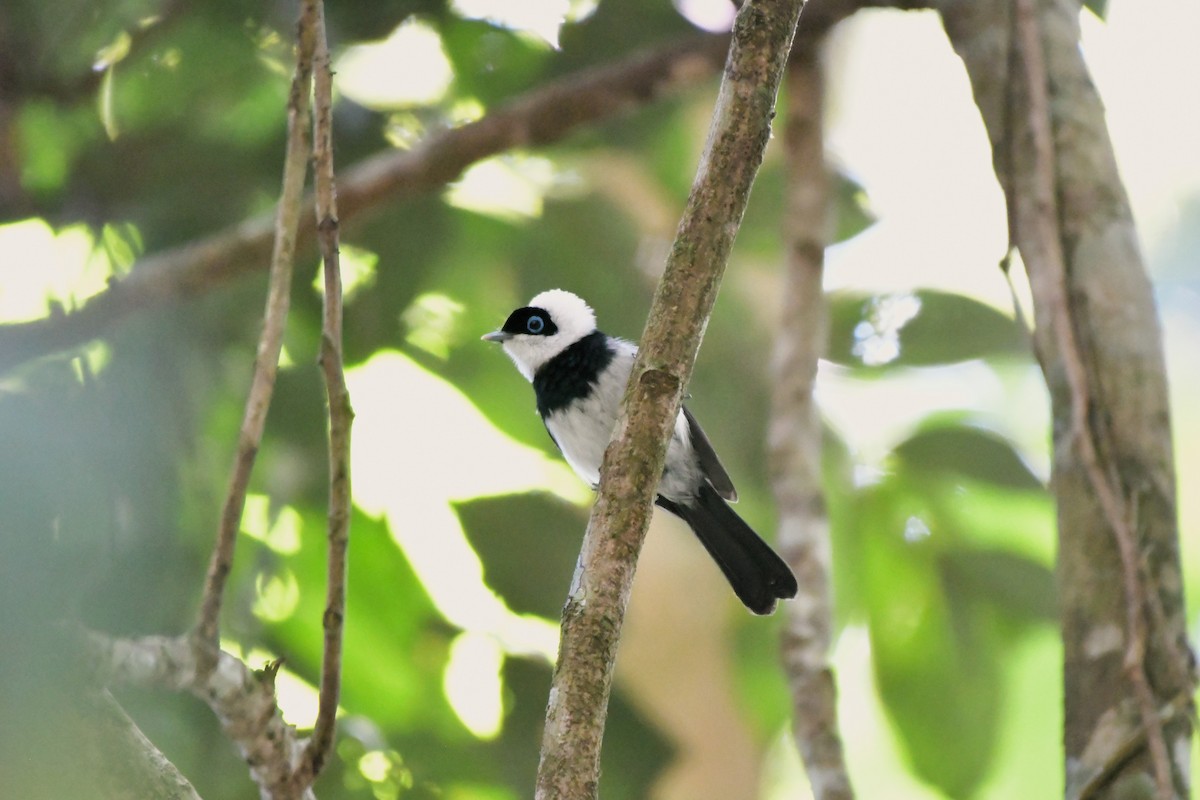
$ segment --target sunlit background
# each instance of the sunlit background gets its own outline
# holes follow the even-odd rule
[[[845,190],[840,212],[863,222],[826,255],[835,337],[817,385],[828,436],[839,614],[835,651],[843,740],[860,797],[1050,798],[1061,794],[1061,645],[1043,599],[1054,557],[1053,506],[1038,482],[1048,478],[1048,398],[1014,317],[1030,308],[1022,274],[1010,285],[998,265],[1007,245],[1003,200],[965,74],[933,13],[862,12],[840,27],[829,46],[828,150]],[[554,453],[533,411],[532,393],[502,355],[477,339],[535,291],[558,284],[588,296],[609,332],[636,338],[695,164],[715,86],[711,85],[545,150],[517,151],[479,162],[437,196],[388,206],[379,217],[344,231],[355,507],[340,764],[319,785],[321,796],[517,799],[532,778],[544,694],[557,644],[557,606],[565,595],[591,494]],[[7,526],[55,523],[54,545],[14,550],[29,562],[76,547],[60,579],[72,587],[46,607],[117,633],[179,632],[192,613],[253,353],[262,283],[249,280],[180,309],[147,312],[106,340],[0,376],[0,427],[9,438]],[[16,119],[20,180],[28,203],[0,207],[0,323],[24,322],[78,307],[153,253],[270,207],[278,168],[289,31],[287,19],[237,23],[230,34],[219,15],[176,25],[144,57],[127,56],[127,34],[72,40],[106,76],[86,103],[27,102]],[[809,790],[789,733],[786,687],[775,666],[778,622],[745,615],[704,555],[673,520],[655,520],[634,593],[605,758],[606,797],[802,799]],[[1106,19],[1082,12],[1083,48],[1102,97],[1162,311],[1174,416],[1183,554],[1193,640],[1197,639],[1200,449],[1200,158],[1200,106],[1190,100],[1200,68],[1200,5],[1164,0],[1110,0]],[[641,4],[456,0],[442,13],[393,18],[332,9],[341,167],[385,147],[409,148],[440,128],[480,118],[504,98],[568,70],[610,60],[609,39],[636,22]],[[321,397],[312,364],[318,288],[306,253],[274,414],[246,512],[224,645],[256,666],[285,655],[278,688],[285,717],[303,728],[315,718],[322,573]],[[692,403],[742,489],[741,513],[769,537],[773,517],[763,461],[767,362],[780,282],[778,147],[772,147],[697,367]],[[130,693],[131,712],[208,796],[252,796],[210,720],[183,699]],[[645,45],[691,28],[722,30],[734,13],[725,0],[684,0],[654,11],[636,42]],[[189,74],[198,46],[237,38],[250,79],[220,92]],[[161,133],[189,120],[202,108],[188,155],[219,150],[211,178],[172,152]],[[175,157],[181,174],[142,176]],[[53,479],[70,498],[27,488]],[[202,768],[218,752],[229,778]]]

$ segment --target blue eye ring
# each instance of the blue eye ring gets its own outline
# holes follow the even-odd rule
[[[529,334],[538,335],[545,329],[545,322],[541,316],[534,315],[529,317],[526,323],[526,329]]]

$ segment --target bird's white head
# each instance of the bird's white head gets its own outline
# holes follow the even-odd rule
[[[500,342],[521,373],[530,381],[541,366],[568,347],[596,330],[595,313],[581,298],[565,290],[553,289],[539,294],[532,298],[527,306],[514,310],[500,329],[481,337],[487,341]]]

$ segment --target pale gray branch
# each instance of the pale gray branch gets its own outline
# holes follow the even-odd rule
[[[86,765],[88,774],[96,776],[95,795],[104,800],[142,800],[149,797],[158,800],[201,800],[193,786],[146,736],[105,688],[85,695],[77,710],[82,718],[84,732],[81,758]]]
[[[213,654],[214,668],[206,669],[188,637],[167,637],[155,636],[132,639],[111,638],[91,632],[87,637],[89,659],[100,681],[106,685],[124,684],[188,692],[206,703],[217,717],[225,733],[238,748],[265,800],[294,797],[309,798],[312,792],[293,789],[292,773],[301,753],[301,745],[294,728],[284,721],[276,703],[273,679],[279,664],[268,665],[261,671],[252,670],[238,658],[222,650]]]
[[[815,800],[849,800],[853,795],[837,725],[837,688],[829,657],[833,633],[830,532],[821,475],[821,422],[813,394],[819,361],[827,338],[827,318],[823,288],[824,250],[828,242],[832,208],[829,173],[825,163],[823,130],[824,74],[818,41],[810,47],[793,51],[787,75],[788,112],[783,140],[787,162],[787,181],[783,228],[786,258],[782,309],[772,364],[772,406],[768,442],[771,482],[779,515],[778,546],[797,578],[799,589],[795,600],[786,606],[786,624],[782,637],[782,655],[791,690],[794,714],[793,729]]]

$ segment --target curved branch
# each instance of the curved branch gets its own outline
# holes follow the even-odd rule
[[[517,97],[474,122],[435,134],[411,151],[380,153],[343,172],[339,188],[339,210],[342,223],[365,215],[383,203],[433,190],[455,180],[470,164],[516,147],[544,146],[558,141],[582,126],[623,114],[706,80],[720,68],[728,43],[728,36],[702,36],[567,77]],[[211,291],[241,276],[261,270],[267,265],[272,246],[275,212],[269,212],[193,242],[142,259],[130,274],[87,301],[77,310],[29,322],[0,325],[0,373],[29,360],[85,343],[102,335],[129,315]],[[316,223],[305,220],[299,227],[296,244],[302,248],[312,247],[316,237]]]
[[[1057,179],[1048,82],[1039,22],[1031,0],[1015,0],[1014,50],[1024,65],[1032,159],[1029,201],[1037,210],[1028,216],[1030,231],[1020,239],[1023,251],[1031,262],[1039,300],[1052,308],[1048,313],[1069,397],[1069,437],[1073,440],[1088,481],[1113,532],[1121,560],[1121,575],[1125,597],[1126,639],[1123,667],[1129,677],[1139,708],[1148,743],[1158,796],[1163,800],[1173,797],[1170,759],[1144,664],[1147,638],[1141,560],[1134,530],[1136,523],[1116,482],[1106,476],[1088,420],[1092,405],[1084,358],[1075,334],[1067,295],[1070,289],[1061,233],[1058,229]]]

